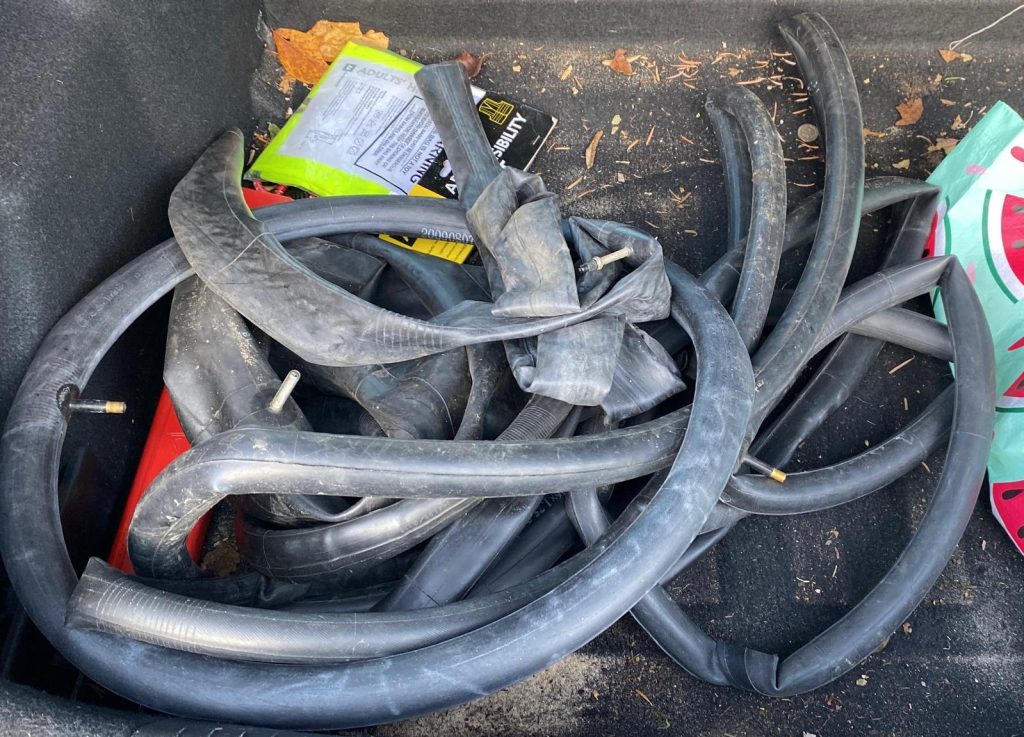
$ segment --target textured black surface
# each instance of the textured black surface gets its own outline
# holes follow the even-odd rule
[[[973,62],[944,64],[935,50],[996,19],[1012,3],[707,3],[443,2],[267,0],[263,15],[271,26],[307,27],[317,19],[357,20],[390,33],[393,47],[425,62],[450,58],[463,49],[491,55],[477,84],[529,102],[559,117],[559,128],[535,165],[568,214],[611,218],[650,229],[682,264],[699,271],[718,255],[725,235],[718,155],[702,112],[705,91],[714,86],[764,75],[755,63],[784,48],[773,24],[785,15],[812,7],[825,15],[845,40],[861,87],[866,127],[885,136],[866,140],[870,173],[902,173],[892,166],[908,158],[910,176],[925,176],[939,159],[920,137],[962,137],[954,118],[966,121],[999,98],[1024,111],[1023,11],[969,44]],[[290,102],[276,95],[272,65],[253,75],[260,48],[255,5],[237,3],[33,3],[31,7],[4,1],[0,60],[6,131],[0,138],[0,302],[5,325],[0,358],[0,410],[2,414],[33,347],[52,321],[102,276],[166,234],[165,197],[199,150],[224,126],[276,123]],[[696,682],[668,661],[628,619],[576,655],[516,687],[450,713],[376,729],[386,735],[622,735],[642,733],[709,735],[839,735],[1024,734],[1024,566],[982,503],[941,583],[885,649],[825,690],[778,702]],[[786,654],[830,623],[870,588],[897,555],[923,509],[940,464],[938,457],[893,488],[846,507],[797,519],[750,520],[670,589],[714,635]],[[805,466],[834,461],[882,439],[937,392],[949,373],[940,363],[919,359],[890,375],[910,354],[888,347],[858,393],[796,457]],[[811,155],[796,146],[795,127],[810,119],[791,95],[799,84],[785,79],[783,89],[752,85],[776,112],[788,157]],[[618,46],[658,61],[661,81],[647,68],[626,79],[600,65]],[[875,229],[885,229],[885,217],[866,219],[864,248],[853,270],[861,275],[875,267]],[[897,102],[923,93],[925,110],[918,124],[894,129]],[[670,75],[679,52],[702,62],[691,90]],[[788,171],[791,183],[820,184],[821,162],[793,161]],[[582,152],[597,127],[605,130],[594,169],[586,171]],[[745,49],[750,56],[711,63],[719,52]],[[668,192],[691,192],[681,207]],[[792,185],[793,202],[812,189]],[[625,138],[610,133],[615,114]]]
[[[4,31],[0,46],[0,78],[3,82],[3,134],[0,138],[0,244],[0,310],[4,325],[0,351],[0,415],[4,415],[32,351],[53,322],[102,278],[170,233],[164,212],[171,188],[212,138],[228,125],[251,125],[250,78],[262,45],[256,31],[257,3],[79,2],[2,0],[0,11]]]

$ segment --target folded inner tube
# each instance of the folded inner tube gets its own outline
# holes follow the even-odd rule
[[[573,652],[629,611],[665,652],[692,676],[778,698],[821,687],[856,665],[893,631],[934,584],[964,530],[984,473],[994,413],[994,351],[977,298],[955,258],[917,259],[938,196],[934,186],[893,177],[864,181],[861,121],[853,73],[834,30],[813,12],[781,25],[813,97],[826,146],[825,187],[786,213],[784,160],[766,109],[746,87],[715,91],[707,104],[725,168],[729,233],[721,258],[698,279],[665,258],[655,238],[622,224],[562,217],[540,178],[497,165],[483,135],[461,66],[426,66],[416,77],[460,186],[459,202],[383,197],[314,198],[249,212],[241,196],[242,135],[231,131],[212,144],[173,193],[169,215],[175,235],[107,279],[60,320],[42,343],[15,398],[0,447],[0,551],[15,590],[38,628],[68,660],[98,683],[147,707],[184,716],[298,729],[343,729],[387,722],[457,705],[507,686]],[[872,591],[831,627],[786,658],[709,638],[662,589],[751,514],[802,514],[842,504],[887,486],[945,442],[946,460],[930,504],[905,552]],[[57,397],[69,385],[83,387],[113,342],[154,302],[177,288],[168,347],[168,384],[196,445],[159,475],[137,507],[128,547],[139,576],[124,575],[96,559],[77,577],[63,541],[57,502],[58,462],[69,416]],[[844,403],[884,341],[954,362],[956,380],[918,416],[881,444],[830,466],[791,473],[782,485],[768,477]],[[200,515],[226,499],[240,499],[238,529],[248,568],[224,579],[201,571],[184,552],[184,539]],[[887,254],[874,275],[846,285],[862,214],[897,205]],[[460,266],[382,243],[374,234],[475,241],[483,267]],[[320,397],[348,403],[358,435],[335,434],[302,403]],[[903,306],[937,286],[947,308],[948,328]],[[305,379],[281,412],[269,410],[283,366],[299,368]],[[791,294],[775,289],[780,259],[804,257],[803,273]],[[829,348],[829,355],[808,380],[798,383],[808,360]]]
[[[704,369],[699,375],[689,416],[700,419],[701,432],[686,432],[670,478],[631,505],[634,513],[621,516],[604,543],[576,557],[581,570],[550,591],[503,619],[443,643],[400,655],[349,664],[342,669],[234,663],[148,645],[134,640],[65,627],[67,603],[77,582],[61,538],[59,523],[44,498],[32,505],[32,494],[56,493],[56,466],[48,460],[58,453],[66,421],[55,400],[57,388],[69,383],[85,385],[93,368],[115,339],[140,313],[191,272],[172,241],[140,257],[84,298],[48,335],[23,384],[4,437],[4,489],[19,489],[28,510],[17,527],[4,520],[4,553],[20,548],[31,572],[16,563],[20,556],[4,556],[14,563],[9,573],[35,622],[72,662],[114,691],[159,710],[283,726],[289,724],[311,729],[377,723],[454,705],[505,686],[581,646],[626,611],[684,553],[738,461],[741,438],[751,400],[752,381],[746,353],[731,321],[718,302],[692,280],[673,295]],[[634,572],[610,599],[603,583],[622,569]],[[69,357],[55,371],[50,356],[54,350]],[[515,644],[526,636],[536,646],[525,653]],[[195,682],[218,683],[217,689],[195,689]],[[477,666],[468,678],[464,662],[469,656]],[[121,656],[115,661],[107,656],[116,641]],[[412,690],[402,687],[408,678],[421,685]],[[645,542],[658,541],[657,550],[646,549]],[[732,406],[733,412],[721,414],[720,406]],[[405,442],[377,438],[380,443]]]
[[[145,575],[186,576],[199,574],[185,547],[185,539],[197,520],[225,496],[241,494],[262,495],[316,489],[318,494],[348,496],[355,487],[367,494],[401,498],[496,497],[526,496],[568,491],[632,479],[669,466],[677,450],[677,428],[692,420],[686,407],[644,425],[554,441],[462,442],[456,455],[447,451],[447,441],[381,439],[257,428],[227,431],[180,456],[155,480],[137,508],[128,544],[136,569]],[[951,260],[948,256],[882,271],[850,287],[823,328],[810,354],[822,349],[865,314],[905,301],[926,291]],[[683,271],[672,277],[685,284]]]

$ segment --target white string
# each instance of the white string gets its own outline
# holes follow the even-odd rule
[[[956,48],[968,40],[996,26],[1004,20],[1020,10],[1024,9],[1024,4],[1023,4],[1016,7],[1005,14],[992,23],[971,33],[963,38],[951,43],[948,48],[951,50],[956,50]]]

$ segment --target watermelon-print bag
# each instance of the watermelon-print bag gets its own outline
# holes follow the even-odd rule
[[[990,496],[993,512],[1020,551],[1024,554],[1024,119],[1001,101],[994,106],[930,176],[928,181],[942,187],[942,197],[927,248],[928,255],[956,254],[974,284],[988,320],[996,351],[997,416],[989,466]],[[941,301],[937,297],[934,306],[936,317],[945,319]]]

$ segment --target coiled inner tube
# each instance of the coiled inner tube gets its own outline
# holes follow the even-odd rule
[[[573,652],[629,611],[670,656],[694,677],[777,697],[819,688],[858,664],[894,630],[934,583],[962,534],[984,474],[994,407],[993,349],[980,307],[962,267],[952,258],[916,260],[936,200],[933,187],[892,177],[864,182],[861,123],[852,71],[833,29],[817,14],[803,14],[781,25],[814,98],[827,147],[825,189],[786,213],[784,166],[769,116],[755,96],[740,87],[714,93],[708,104],[727,166],[731,236],[720,260],[698,279],[666,259],[654,238],[625,225],[579,219],[564,221],[540,179],[495,165],[458,65],[426,66],[417,78],[461,187],[459,202],[380,197],[314,198],[249,214],[240,195],[241,135],[232,131],[213,144],[174,192],[169,215],[176,235],[113,274],[52,328],[29,369],[9,415],[0,452],[0,549],[14,587],[35,624],[69,661],[107,688],[151,708],[185,716],[289,728],[335,729],[376,724],[447,708],[505,687]],[[709,638],[661,589],[751,514],[800,514],[852,501],[897,479],[945,441],[947,458],[928,510],[902,556],[864,600],[809,644],[785,658]],[[84,386],[109,347],[143,311],[176,288],[166,372],[169,389],[197,444],[153,482],[131,523],[130,552],[139,576],[128,576],[92,559],[81,577],[73,570],[60,532],[56,467],[68,420],[56,398],[62,386]],[[864,374],[883,340],[954,361],[956,382],[890,440],[832,466],[793,474],[781,485],[753,469],[784,466],[796,448],[839,407]],[[221,579],[200,571],[184,551],[184,539],[197,517],[221,502],[235,502],[249,570]],[[846,285],[862,213],[898,205],[888,255],[875,275]],[[477,245],[482,264],[464,267],[392,247],[366,234],[416,235],[442,232]],[[810,246],[797,288],[780,301],[775,285],[780,259]],[[947,306],[948,328],[901,305],[936,287]],[[278,377],[293,367],[309,378],[281,408],[268,410]],[[830,353],[790,401],[785,398],[809,360],[826,349]]]

